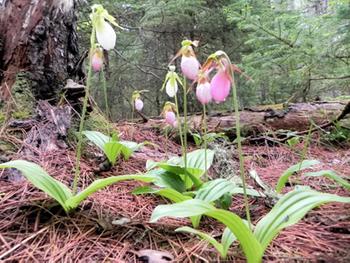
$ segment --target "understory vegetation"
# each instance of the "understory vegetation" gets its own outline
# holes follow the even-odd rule
[[[285,235],[297,241],[300,236],[288,231],[309,221],[318,226],[325,225],[327,220],[344,223],[339,229],[349,243],[349,224],[350,184],[349,180],[350,164],[350,128],[336,118],[323,126],[310,121],[308,130],[300,132],[282,131],[288,135],[281,139],[271,130],[273,141],[263,138],[264,152],[249,152],[249,140],[243,136],[240,114],[244,107],[260,104],[282,104],[283,110],[289,103],[331,99],[348,103],[350,88],[350,2],[346,1],[174,1],[105,1],[89,1],[90,7],[79,2],[79,32],[83,46],[87,49],[85,91],[78,123],[68,136],[69,143],[64,164],[57,163],[51,167],[47,163],[54,163],[57,152],[46,152],[38,159],[17,155],[11,160],[0,163],[0,175],[20,173],[27,181],[34,201],[26,200],[29,212],[33,205],[62,228],[72,222],[73,230],[66,231],[70,237],[77,227],[82,237],[74,239],[77,243],[90,234],[80,230],[80,220],[110,213],[103,206],[112,203],[111,209],[120,209],[107,193],[127,190],[119,199],[133,208],[133,224],[126,218],[110,220],[112,226],[105,224],[101,218],[94,219],[102,230],[94,245],[106,236],[115,238],[114,227],[130,227],[128,237],[142,224],[144,234],[137,243],[142,245],[144,240],[153,238],[152,234],[169,238],[169,242],[162,241],[159,247],[141,247],[153,252],[137,251],[121,237],[116,246],[122,244],[129,252],[118,252],[125,261],[127,253],[134,253],[140,260],[145,252],[149,262],[166,262],[177,260],[173,251],[186,254],[188,262],[198,262],[245,260],[250,263],[268,262],[276,239]],[[234,135],[208,128],[209,113],[214,110],[231,111]],[[312,212],[328,205],[341,206],[343,215],[333,218],[331,211],[313,218]],[[157,130],[152,126],[152,139],[137,117],[158,116]],[[206,246],[208,253],[188,251],[181,242],[191,237],[196,246]],[[343,153],[342,158],[317,155],[317,149],[322,147]],[[45,217],[28,215],[37,227],[48,221]],[[153,253],[169,249],[169,255],[159,261],[150,259],[158,257]],[[191,126],[190,115],[196,112],[200,115],[200,124]],[[88,109],[91,96],[98,102],[93,112]],[[89,259],[99,261],[110,260],[109,255],[102,257],[94,255]],[[11,196],[1,187],[0,196],[6,202]],[[106,194],[107,198],[99,204],[95,200],[96,196]],[[294,261],[293,257],[285,259],[275,256],[274,261]],[[260,165],[268,170],[264,175],[255,168]],[[112,121],[128,118],[120,127]],[[25,213],[25,206],[11,209]],[[39,199],[37,189],[47,194]],[[17,250],[4,242],[11,253]],[[147,221],[142,215],[145,210],[149,211]],[[0,260],[9,256],[6,252],[0,255]],[[284,151],[282,160],[277,158],[280,152]],[[284,246],[287,251],[291,244],[286,242]],[[339,172],[336,165],[346,167]],[[52,250],[61,250],[54,244]],[[89,213],[95,208],[99,213]],[[14,220],[5,215],[6,221]],[[279,160],[271,166],[272,160]]]

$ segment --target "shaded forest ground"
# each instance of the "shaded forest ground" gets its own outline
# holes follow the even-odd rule
[[[67,216],[57,207],[52,206],[53,202],[41,192],[19,177],[6,177],[5,172],[0,172],[0,259],[9,262],[18,261],[49,262],[137,262],[136,251],[140,249],[151,249],[168,251],[174,255],[176,262],[222,262],[213,248],[195,237],[186,234],[174,233],[175,228],[190,224],[189,219],[164,219],[155,224],[148,223],[153,209],[160,203],[167,203],[164,199],[151,195],[132,196],[131,191],[142,183],[132,181],[119,183],[95,194],[82,204],[74,214]],[[332,203],[313,210],[298,224],[283,231],[269,247],[265,256],[265,262],[350,262],[350,205]],[[104,177],[144,171],[147,159],[159,160],[166,159],[169,155],[180,154],[180,146],[172,141],[168,141],[161,135],[141,125],[119,124],[117,128],[121,134],[121,138],[138,142],[150,141],[156,146],[146,146],[127,161],[121,161],[110,171],[101,173],[97,176],[94,172],[99,164],[96,158],[97,150],[89,146],[82,162],[81,183],[86,186],[99,176]],[[293,151],[285,146],[244,146],[246,170],[255,169],[263,180],[274,186],[282,172],[290,166],[300,161],[298,153],[302,151],[304,145],[300,144]],[[313,143],[308,149],[307,158],[320,160],[323,164],[316,168],[329,169],[350,177],[350,149],[344,149],[327,147]],[[76,153],[72,150],[43,153],[31,160],[41,165],[52,175],[68,184],[72,181]],[[349,196],[348,192],[325,178],[308,178],[301,176],[293,176],[292,183],[309,185],[315,189],[344,196]],[[250,198],[252,219],[255,222],[270,210],[268,202],[262,198]],[[206,218],[201,222],[201,229],[218,236],[222,233],[223,226],[213,220]],[[244,217],[243,197],[236,195],[230,210]],[[244,257],[236,245],[231,248],[227,262],[244,262]],[[116,224],[116,220],[126,218],[131,220],[124,224]],[[232,151],[232,161],[237,162],[236,152]],[[248,184],[260,189],[251,179]]]

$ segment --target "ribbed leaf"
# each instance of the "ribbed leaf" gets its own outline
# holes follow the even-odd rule
[[[323,193],[303,188],[305,189],[295,189],[282,197],[268,214],[259,221],[255,229],[255,236],[261,244],[264,250],[268,246],[274,237],[284,228],[292,225],[296,223],[305,216],[305,214],[314,208],[328,202],[341,202],[350,203],[350,197],[342,197],[335,195]]]
[[[290,167],[282,174],[277,183],[276,188],[276,192],[279,193],[280,193],[283,188],[288,180],[291,175],[292,177],[293,173],[294,173],[311,167],[315,165],[320,163],[319,161],[315,160],[305,160],[301,162],[294,165]]]
[[[82,191],[73,197],[66,201],[66,206],[72,209],[76,208],[81,202],[92,194],[108,186],[121,181],[130,180],[134,180],[146,182],[151,182],[155,180],[156,178],[152,175],[135,174],[133,175],[128,175],[112,176],[107,178],[95,180],[95,181]]]
[[[103,133],[96,131],[83,131],[82,133],[92,142],[97,146],[103,151],[104,151],[104,145],[108,142],[112,140],[112,138],[103,134]]]
[[[208,182],[199,189],[196,195],[195,199],[200,199],[209,203],[217,200],[223,196],[225,194],[229,192],[234,188],[236,187],[235,183],[225,179],[217,179]]]
[[[224,231],[221,239],[221,243],[223,247],[223,257],[226,258],[229,248],[232,244],[233,242],[237,240],[237,238],[236,237],[228,227],[226,227]]]
[[[321,170],[323,171],[314,172],[310,172],[305,174],[305,176],[309,176],[314,177],[323,176],[335,181],[336,182],[348,190],[350,190],[350,183],[346,180],[338,175],[338,174],[333,171],[329,170]]]
[[[96,131],[83,131],[83,134],[92,142],[102,150],[110,162],[114,165],[119,155],[122,154],[125,159],[129,159],[133,152],[139,149],[144,144],[138,144],[134,142],[130,141],[120,141],[114,137],[113,138],[105,135],[100,132]]]
[[[35,186],[53,198],[68,212],[68,208],[65,203],[67,199],[71,198],[72,194],[69,188],[65,185],[52,177],[42,168],[38,165],[34,163],[28,161],[22,160],[16,160],[1,164],[0,163],[0,168],[13,168],[17,169]]]
[[[160,187],[167,188],[171,188],[181,193],[185,191],[186,189],[185,184],[180,175],[175,174],[164,170],[162,169],[156,169],[158,170],[153,170],[148,172],[148,174],[151,174],[157,176],[157,180],[153,181],[154,184]]]
[[[169,216],[174,217],[185,217],[198,216],[203,214],[214,218],[223,223],[230,229],[240,242],[240,243],[247,258],[248,262],[261,262],[263,251],[261,246],[250,230],[245,224],[243,220],[237,215],[225,210],[217,209],[211,205],[204,201],[197,199],[189,200],[180,203],[169,205],[161,205],[156,207],[153,212],[151,218],[151,222],[154,222],[163,217]]]
[[[115,141],[111,141],[104,144],[103,151],[108,159],[111,163],[113,165],[115,164],[116,160],[120,154],[123,146],[119,143]]]

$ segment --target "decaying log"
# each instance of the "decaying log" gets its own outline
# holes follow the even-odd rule
[[[290,104],[288,107],[281,109],[275,109],[267,107],[259,107],[246,109],[240,112],[240,120],[244,136],[256,136],[267,131],[287,130],[290,131],[303,132],[309,129],[311,122],[321,127],[324,125],[330,126],[331,122],[340,118],[345,119],[349,119],[349,112],[345,110],[350,107],[348,102],[323,102],[301,103]],[[234,113],[227,113],[221,113],[211,114],[207,121],[209,132],[223,132],[231,138],[235,138],[235,117]],[[189,127],[191,131],[202,131],[203,119],[201,114],[188,116]],[[146,125],[153,127],[165,127],[164,121],[160,119],[150,119]]]

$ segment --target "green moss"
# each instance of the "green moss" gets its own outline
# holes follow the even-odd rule
[[[33,113],[33,112],[35,105],[35,99],[31,91],[31,82],[29,78],[29,74],[25,72],[21,72],[16,75],[16,79],[14,84],[11,89],[12,97],[14,100],[14,105],[12,113],[12,117],[18,119],[25,119],[30,117]]]
[[[6,116],[3,112],[0,111],[0,124],[3,124],[5,122]]]
[[[89,115],[85,123],[85,129],[83,130],[90,130],[99,131],[107,135],[113,128],[113,127],[109,121],[99,112],[97,110],[93,110]]]

